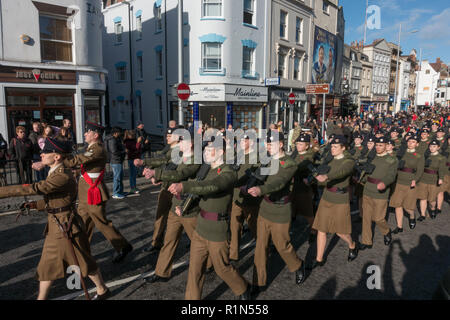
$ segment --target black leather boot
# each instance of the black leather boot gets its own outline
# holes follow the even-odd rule
[[[303,260],[301,267],[296,271],[295,276],[295,281],[297,285],[299,285],[303,283],[305,281],[306,277],[305,267],[305,263]]]
[[[411,219],[412,218],[408,217],[409,222],[409,226],[411,230],[415,228],[416,226],[416,220],[415,218]]]
[[[396,228],[391,232],[395,234],[402,233],[403,232],[403,228],[396,227]]]
[[[437,214],[436,211],[438,210],[434,209],[436,210],[430,210],[429,215],[430,213],[430,218],[433,219],[435,219]]]
[[[353,249],[349,249],[348,260],[348,262],[350,262],[356,259],[357,255],[358,257],[359,246],[358,242],[355,242],[355,248]]]
[[[388,246],[391,244],[392,240],[391,230],[390,229],[388,234],[384,236],[384,243],[387,247]]]
[[[421,222],[425,220],[426,220],[426,216],[421,215],[417,220],[417,221]]]

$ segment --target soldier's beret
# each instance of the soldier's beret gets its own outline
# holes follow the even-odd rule
[[[346,140],[345,136],[341,135],[337,135],[332,139],[334,140],[331,140],[330,144],[340,144],[345,145],[347,142],[347,138]]]
[[[336,135],[334,133],[329,136],[329,140],[333,140]]]
[[[49,138],[47,137],[44,144],[44,148],[42,149],[41,153],[56,153],[60,154],[69,153],[71,152],[72,143],[68,141],[66,141],[55,139]]]
[[[356,133],[353,135],[353,139],[358,139],[356,138],[363,139],[363,137],[360,133]]]
[[[388,139],[387,138],[383,136],[384,137],[381,137],[377,138],[375,142],[378,143],[387,143],[388,141]]]
[[[86,125],[85,125],[87,133],[89,131],[93,131],[99,133],[101,136],[103,133],[105,128],[101,125],[100,124],[88,121],[86,121]]]
[[[270,130],[267,135],[266,142],[268,143],[277,142],[281,141],[282,143],[284,140],[284,134],[280,132],[274,130]]]
[[[444,128],[440,127],[437,131],[437,132],[441,132],[445,133],[445,132]]]
[[[430,145],[435,145],[440,146],[440,142],[438,140],[434,139],[430,142],[429,146]]]
[[[418,142],[420,141],[420,139],[418,135],[416,135],[412,134],[408,140],[409,141],[410,140],[414,140]]]
[[[166,133],[166,135],[172,134],[175,130],[174,128],[167,128]]]
[[[388,140],[387,143],[393,146],[395,146],[395,142],[392,140]]]
[[[422,128],[422,132],[421,133],[427,132],[425,133],[430,133],[430,129],[426,127],[424,128]]]
[[[309,143],[311,139],[310,140],[310,135],[309,135],[303,134],[305,135],[300,135],[296,140],[295,142],[307,142]]]
[[[367,142],[376,142],[376,138],[377,139],[375,136],[371,135],[367,136]]]

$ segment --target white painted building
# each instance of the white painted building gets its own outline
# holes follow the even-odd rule
[[[216,127],[225,127],[231,123],[233,127],[262,128],[268,97],[268,88],[263,84],[268,64],[266,52],[269,47],[268,39],[265,27],[269,1],[259,0],[231,1],[213,0],[215,1],[184,1],[183,16],[184,82],[189,84],[192,93],[184,112],[185,123],[200,120]],[[111,125],[116,125],[126,128],[134,127],[139,119],[145,123],[147,132],[162,135],[169,119],[178,119],[178,100],[174,87],[178,82],[178,0],[131,0],[128,5],[122,2],[111,4],[109,0],[103,10],[104,20],[103,48],[104,52],[104,67],[109,70],[108,82],[110,118]]]
[[[374,107],[374,111],[381,112],[388,112],[389,91],[391,60],[391,50],[385,39],[374,40],[372,44],[364,46],[363,52],[368,56],[373,65],[372,76],[372,88],[371,103]]]
[[[83,143],[84,124],[86,120],[104,122],[105,69],[103,69],[101,37],[102,33],[101,0],[19,0],[0,0],[0,131],[7,140],[16,133],[14,128],[20,124],[30,131],[33,121],[46,121],[50,124],[60,126],[64,118],[71,118],[78,143]]]
[[[402,110],[406,111],[411,104],[409,97],[410,78],[411,68],[411,63],[405,59],[401,57],[399,64],[399,70],[398,74],[399,80],[397,91],[397,94],[394,113],[396,113]]]
[[[428,60],[423,60],[421,64],[421,69],[417,73],[418,98],[418,106],[430,106],[434,105],[434,101],[439,78],[440,75],[438,71],[433,68],[430,64]]]

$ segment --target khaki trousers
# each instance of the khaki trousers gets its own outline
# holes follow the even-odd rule
[[[253,238],[256,238],[256,234],[257,230],[256,225],[259,207],[257,206],[245,206],[241,207],[233,203],[231,212],[230,229],[231,234],[230,247],[230,259],[235,260],[239,260],[239,250],[241,237],[243,226],[243,222],[246,221],[252,234]]]
[[[171,276],[173,260],[175,252],[178,246],[183,230],[183,228],[191,241],[192,241],[192,236],[196,226],[197,222],[197,216],[190,218],[186,218],[180,217],[171,211],[168,213],[167,228],[164,239],[164,244],[159,254],[155,270],[155,274],[161,277],[168,278]]]
[[[303,261],[299,259],[290,241],[290,237],[289,233],[290,223],[282,224],[274,223],[264,218],[259,215],[257,222],[257,233],[256,246],[254,258],[254,263],[256,270],[254,273],[253,285],[265,286],[267,279],[267,272],[266,267],[268,254],[269,240],[271,238],[279,254],[286,264],[290,272],[295,272],[302,266]],[[256,274],[257,279],[254,278]]]
[[[113,225],[111,221],[106,218],[106,204],[107,203],[103,202],[99,205],[89,205],[86,203],[82,203],[80,202],[78,206],[78,213],[81,217],[86,227],[86,232],[90,244],[94,231],[94,225],[112,245],[117,252],[129,245],[129,243]]]
[[[230,288],[236,296],[241,295],[246,292],[248,284],[244,278],[239,273],[229,262],[229,251],[227,241],[219,242],[214,242],[203,238],[194,230],[191,243],[189,269],[185,297],[186,300],[200,300],[204,283],[206,266],[208,257],[210,257],[216,273]]]
[[[159,193],[155,220],[154,225],[154,230],[152,240],[152,246],[160,248],[163,246],[164,234],[166,229],[168,216],[172,203],[172,194],[168,191],[164,189],[161,189],[160,193]]]
[[[387,235],[390,229],[388,224],[385,219],[388,202],[388,199],[375,199],[365,195],[363,197],[363,210],[362,233],[362,243],[366,245],[372,245],[372,222],[374,221],[380,230],[383,235]]]

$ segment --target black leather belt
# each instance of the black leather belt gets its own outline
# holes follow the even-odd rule
[[[343,188],[331,187],[332,188],[327,188],[327,190],[331,192],[340,194],[344,194],[348,193],[348,187]]]
[[[276,201],[271,201],[269,197],[268,196],[264,196],[264,200],[272,204],[283,205],[287,204],[291,202],[291,195],[287,196],[286,196]]]
[[[46,209],[47,213],[53,214],[62,213],[60,212],[70,211],[76,207],[72,204],[67,206],[58,208],[48,208]]]
[[[374,178],[368,177],[367,181],[370,183],[374,184],[378,184],[382,182],[380,179],[376,179]]]
[[[416,171],[415,169],[407,168],[402,168],[404,169],[400,169],[400,171],[408,173],[415,173]]]

